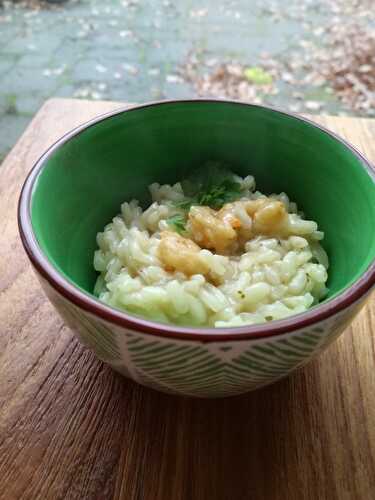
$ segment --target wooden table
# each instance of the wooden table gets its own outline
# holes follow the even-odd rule
[[[20,244],[16,222],[16,207],[18,195],[26,174],[43,150],[66,131],[95,115],[118,107],[117,103],[52,99],[43,106],[0,169],[0,212],[1,216],[0,277],[0,498],[6,500],[110,499],[143,500],[325,500],[372,500],[375,496],[375,347],[372,333],[375,326],[375,297],[341,338],[318,359],[288,379],[260,391],[239,397],[220,400],[193,400],[168,396],[142,388],[116,374],[96,359],[92,353],[80,345],[43,295]],[[321,117],[318,121],[346,137],[375,162],[375,121],[360,119]]]

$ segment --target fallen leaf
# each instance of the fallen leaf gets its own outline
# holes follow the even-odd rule
[[[270,74],[259,67],[249,67],[244,70],[244,75],[247,80],[257,85],[271,85],[273,80],[271,75]]]

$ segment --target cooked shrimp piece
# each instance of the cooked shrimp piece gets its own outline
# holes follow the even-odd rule
[[[229,223],[232,228],[236,230],[241,228],[242,224],[240,219],[235,216],[234,214],[229,211],[225,212],[222,214],[220,214],[220,210],[217,214],[217,218],[218,217],[225,223]]]
[[[253,215],[253,227],[254,233],[273,236],[274,235],[282,235],[287,232],[288,216],[284,203],[280,201],[266,198],[260,206],[258,206]],[[254,201],[260,201],[259,199]]]
[[[265,197],[255,200],[239,201],[226,204],[218,211],[205,206],[194,206],[190,208],[188,228],[193,240],[203,248],[212,249],[222,255],[233,253],[254,235],[284,235],[287,231],[288,215],[284,204],[280,201]]]
[[[170,271],[178,271],[190,276],[190,275],[199,274],[207,275],[210,271],[208,264],[204,261],[199,253],[201,249],[198,245],[191,240],[182,236],[177,233],[169,231],[162,231],[160,235],[161,239],[158,249],[158,256],[165,270]]]
[[[211,249],[222,255],[234,253],[247,241],[256,235],[287,235],[288,214],[284,204],[280,201],[265,197],[254,200],[239,201],[225,204],[218,212],[206,206],[194,206],[190,208],[189,216],[188,229],[193,240],[203,248]]]
[[[253,235],[279,235],[285,232],[288,219],[288,214],[284,204],[280,201],[266,197],[253,200],[239,201],[224,205],[222,209],[218,212],[218,216],[223,218],[233,215],[238,217],[240,224],[235,228],[239,231],[239,235],[243,240],[246,236],[248,240]],[[243,211],[249,217],[243,216]]]
[[[246,210],[246,202],[242,201],[235,201],[237,202],[229,203],[225,204],[217,213],[217,217],[223,220],[223,221],[227,221],[231,224],[232,228],[236,230],[238,240],[237,247],[242,245],[252,237],[252,219],[249,215]]]
[[[229,213],[223,217],[219,217],[218,212],[206,206],[192,206],[189,212],[188,221],[188,230],[192,238],[200,247],[214,250],[218,253],[224,255],[233,251],[233,247],[236,246],[237,234],[235,228],[241,227],[241,222],[236,217]]]

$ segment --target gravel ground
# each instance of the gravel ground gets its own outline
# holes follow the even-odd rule
[[[286,9],[284,0],[222,0],[182,0],[178,2],[167,0],[71,0],[59,5],[42,5],[36,0],[13,3],[5,1],[0,9],[0,162],[44,100],[52,96],[78,97],[92,99],[107,99],[137,102],[157,99],[202,96],[232,97],[274,105],[297,112],[320,112],[373,116],[375,108],[375,17],[371,12],[372,0],[289,0]]]

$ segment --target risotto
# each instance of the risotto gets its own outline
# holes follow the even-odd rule
[[[94,267],[99,273],[94,292],[106,304],[153,320],[181,325],[209,327],[231,327],[277,320],[305,311],[326,296],[328,258],[320,243],[324,236],[314,221],[307,220],[285,193],[265,195],[255,189],[255,180],[251,175],[243,178],[215,165],[208,165],[194,177],[172,185],[154,183],[149,186],[152,202],[146,210],[142,209],[137,200],[122,203],[120,214],[97,235],[98,248],[94,257]]]

